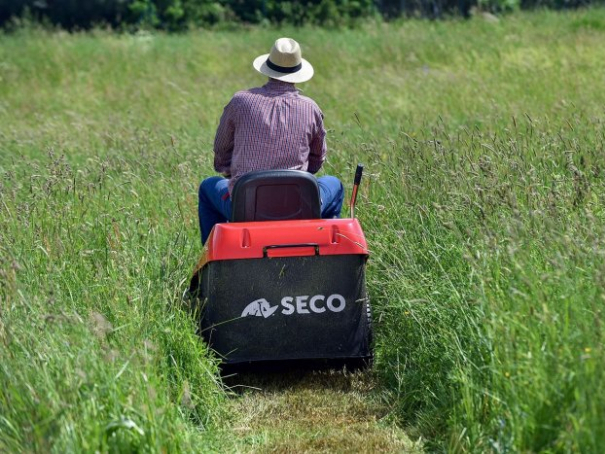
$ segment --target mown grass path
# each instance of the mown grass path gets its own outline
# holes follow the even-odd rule
[[[245,373],[229,377],[225,380],[234,393],[229,402],[229,406],[234,416],[231,428],[236,437],[233,441],[235,450],[241,452],[312,453],[321,452],[339,453],[422,452],[421,444],[412,442],[403,429],[399,428],[387,416],[390,412],[388,407],[371,372],[315,371],[296,370],[288,372]]]

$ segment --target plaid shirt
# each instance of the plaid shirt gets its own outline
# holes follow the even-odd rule
[[[293,84],[271,79],[263,87],[237,92],[225,108],[218,127],[214,144],[214,166],[216,171],[231,176],[229,187],[230,194],[238,177],[246,173],[257,170],[290,169],[303,170],[314,174],[320,169],[325,159],[326,151],[325,132],[322,112],[314,101],[300,94]]]

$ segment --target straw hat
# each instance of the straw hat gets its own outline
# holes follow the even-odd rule
[[[314,73],[312,65],[307,61],[301,57],[301,50],[299,45],[295,40],[288,38],[281,38],[276,40],[269,54],[264,54],[256,58],[253,63],[253,67],[261,73],[271,78],[290,83],[301,83],[310,80]]]

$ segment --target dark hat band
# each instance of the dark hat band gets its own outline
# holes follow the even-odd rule
[[[292,67],[285,67],[277,65],[273,63],[267,57],[266,63],[269,68],[275,71],[288,74],[297,72],[298,71],[302,68],[302,63]]]

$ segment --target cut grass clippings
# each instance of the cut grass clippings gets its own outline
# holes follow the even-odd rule
[[[236,395],[230,399],[228,406],[237,417],[232,426],[237,451],[289,453],[369,453],[422,452],[421,443],[411,441],[403,429],[397,426],[390,416],[389,404],[380,392],[380,388],[371,372],[321,371],[315,372],[296,370],[287,372],[282,371],[246,373],[227,378],[226,381]]]

